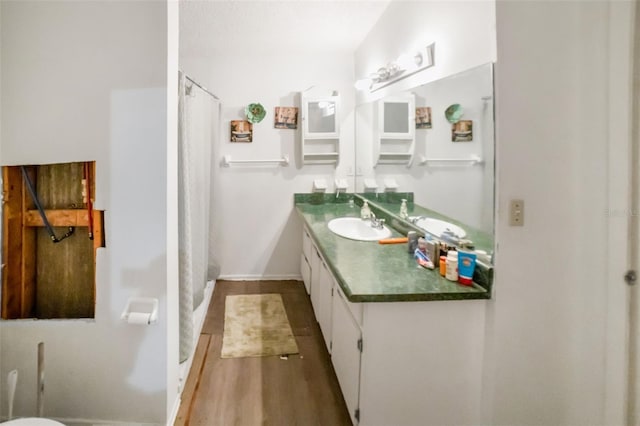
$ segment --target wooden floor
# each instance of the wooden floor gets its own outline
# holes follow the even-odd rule
[[[181,404],[175,425],[235,425],[239,426],[264,425],[351,425],[351,421],[318,325],[313,314],[312,308],[302,282],[294,281],[217,281],[196,350],[192,367],[183,391]],[[282,359],[278,356],[250,358],[221,359],[225,296],[231,294],[255,294],[260,293],[278,293],[282,295],[286,312],[301,354]]]

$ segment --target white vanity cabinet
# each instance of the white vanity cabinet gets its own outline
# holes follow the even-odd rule
[[[311,263],[311,282],[310,297],[312,305],[317,320],[318,319],[319,313],[321,288],[320,285],[320,270],[322,263],[322,259],[315,245],[312,246]]]
[[[338,381],[353,423],[357,425],[359,416],[359,403],[360,369],[362,342],[362,332],[349,307],[349,303],[340,287],[336,286],[333,299],[332,342],[332,361]]]
[[[332,302],[334,290],[334,280],[332,275],[324,261],[322,261],[320,266],[319,273],[320,277],[318,281],[320,287],[319,292],[319,302],[317,310],[314,306],[316,316],[319,324],[327,347],[329,352],[332,353],[332,318],[333,304]]]
[[[331,342],[332,300],[335,282],[331,273],[317,248],[310,239],[307,229],[303,229],[303,258],[306,238],[309,238],[310,246],[309,250],[311,259],[309,264],[310,286],[310,296],[315,316],[319,324],[328,350],[331,352]],[[306,267],[303,260],[302,262],[301,269]],[[306,272],[302,269],[303,280]]]
[[[353,423],[362,426],[392,425],[403,426],[446,424],[478,424],[482,423],[481,410],[482,380],[486,300],[457,300],[354,303],[349,301],[319,251],[309,232],[305,229],[310,242],[311,299],[314,311],[332,359],[332,363]]]
[[[304,227],[303,232],[302,252],[300,262],[301,273],[307,294],[310,294],[311,286],[311,268],[313,244],[310,236],[308,230]]]

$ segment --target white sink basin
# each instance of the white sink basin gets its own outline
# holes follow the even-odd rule
[[[371,227],[371,222],[367,220],[363,220],[359,218],[347,217],[332,219],[328,224],[329,230],[338,235],[349,239],[361,241],[376,241],[382,239],[389,238],[392,234],[391,230],[385,226],[381,229],[378,229]]]
[[[455,237],[459,238],[463,238],[466,236],[466,232],[458,226],[438,219],[428,218],[420,218],[414,223],[419,227],[432,234],[436,236],[440,236],[446,231],[452,232]]]

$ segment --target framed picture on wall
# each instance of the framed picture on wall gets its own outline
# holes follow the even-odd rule
[[[431,111],[431,107],[417,107],[415,116],[416,124],[416,129],[428,129],[432,128]]]
[[[452,125],[452,142],[468,142],[473,140],[473,124],[472,120],[460,120]]]
[[[274,122],[274,128],[283,129],[297,129],[298,109],[297,107],[275,107]]]
[[[230,125],[230,142],[252,142],[253,130],[253,125],[249,121],[245,120],[231,120]]]

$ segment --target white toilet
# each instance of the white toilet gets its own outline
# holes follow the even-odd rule
[[[33,417],[31,418],[21,418],[4,422],[0,422],[0,426],[66,426],[62,423],[49,419],[38,417]],[[8,402],[9,418],[12,419],[14,397],[18,375],[18,370],[13,370],[9,372],[7,379],[8,395]]]

